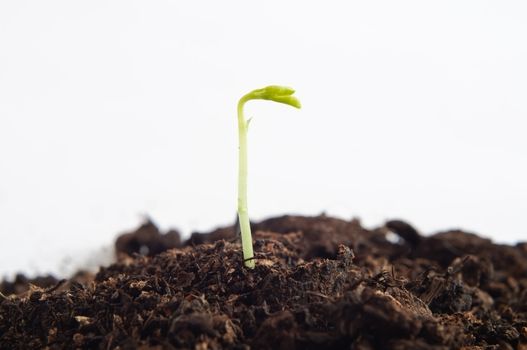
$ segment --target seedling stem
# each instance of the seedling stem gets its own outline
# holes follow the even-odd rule
[[[294,90],[287,87],[273,85],[260,89],[254,90],[244,96],[239,100],[237,109],[238,117],[239,143],[239,162],[238,185],[238,214],[241,233],[243,255],[245,266],[251,269],[255,267],[251,230],[248,212],[247,195],[247,170],[248,166],[247,157],[247,133],[250,120],[246,120],[244,116],[244,106],[247,101],[257,99],[269,100],[290,105],[297,108],[301,107],[299,100],[293,95]]]

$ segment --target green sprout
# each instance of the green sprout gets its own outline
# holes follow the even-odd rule
[[[245,266],[251,269],[255,267],[252,239],[247,202],[247,133],[249,125],[251,119],[245,120],[243,108],[246,102],[250,100],[269,100],[289,105],[298,108],[302,107],[299,101],[293,94],[296,91],[291,88],[280,86],[272,85],[261,89],[256,89],[245,95],[239,100],[237,109],[238,115],[239,141],[239,163],[238,186],[238,214],[241,233],[243,257]]]

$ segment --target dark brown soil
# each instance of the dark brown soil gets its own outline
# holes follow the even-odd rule
[[[181,242],[176,231],[163,236],[151,222],[118,240],[119,262],[101,270],[94,276],[82,273],[67,281],[60,281],[50,278],[38,281],[27,281],[21,275],[15,283],[4,282],[0,287],[5,297],[0,297],[0,349],[208,349],[527,349],[527,243],[514,246],[498,245],[475,235],[459,231],[452,231],[424,237],[404,221],[392,221],[377,230],[365,230],[356,219],[349,222],[324,216],[314,217],[284,216],[253,225],[257,266],[253,271],[242,267],[241,249],[233,227],[219,229],[209,234],[194,234],[187,242]]]

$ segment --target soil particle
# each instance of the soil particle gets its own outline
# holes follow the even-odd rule
[[[5,280],[0,283],[0,290],[3,294],[7,295],[16,294],[21,294],[25,292],[29,289],[31,285],[37,286],[42,288],[46,288],[54,286],[58,281],[56,278],[50,275],[37,277],[32,279],[27,278],[24,274],[17,274],[13,280],[14,281],[9,281]]]
[[[175,230],[171,230],[164,234],[162,234],[154,223],[148,218],[136,231],[120,235],[116,241],[115,246],[116,254],[125,254],[129,255],[138,254],[151,256],[156,255],[164,251],[181,246],[181,240],[179,232]]]
[[[363,228],[358,220],[345,221],[321,215],[317,217],[284,216],[253,224],[257,267],[251,271],[243,267],[240,244],[233,226],[218,229],[210,233],[196,233],[183,243],[176,234],[163,235],[152,222],[147,222],[136,231],[123,236],[115,243],[119,261],[94,275],[80,274],[66,281],[52,279],[28,280],[20,276],[13,282],[0,284],[0,349],[343,349],[527,349],[527,245],[523,243],[513,246],[497,245],[486,239],[460,231],[449,231],[428,237],[420,235],[411,225],[400,220],[392,220],[374,231]],[[389,231],[402,239],[394,242],[388,238]]]

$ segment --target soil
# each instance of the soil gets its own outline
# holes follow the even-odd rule
[[[19,275],[14,282],[2,282],[0,288],[0,349],[276,349],[527,349],[527,242],[511,246],[494,244],[489,240],[463,231],[448,231],[424,237],[406,222],[395,220],[373,230],[367,230],[356,220],[347,221],[324,216],[313,217],[285,216],[267,220],[253,225],[257,267],[253,271],[243,267],[240,245],[234,226],[222,228],[209,233],[196,233],[184,242],[175,230],[163,235],[151,221],[118,239],[116,245],[118,261],[109,267],[102,267],[97,274],[80,273],[68,280],[59,281],[51,277],[29,280]]]

